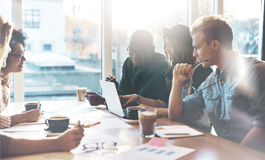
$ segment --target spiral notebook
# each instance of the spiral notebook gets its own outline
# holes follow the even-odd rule
[[[156,126],[155,132],[159,137],[166,138],[178,138],[185,137],[200,136],[204,135],[203,133],[191,128],[187,126],[181,125],[171,125],[169,126]]]

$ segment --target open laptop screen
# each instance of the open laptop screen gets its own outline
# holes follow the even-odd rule
[[[100,84],[103,91],[104,96],[107,104],[108,106],[109,111],[121,117],[125,116],[124,115],[124,114],[119,98],[115,85],[113,82],[111,82],[100,80]]]

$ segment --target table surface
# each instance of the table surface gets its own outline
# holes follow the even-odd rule
[[[199,130],[197,130],[204,133],[204,136],[193,137],[173,139],[170,139],[167,144],[183,147],[191,148],[195,149],[195,151],[179,159],[188,160],[193,160],[191,159],[201,160],[230,159],[250,160],[259,159],[265,159],[265,154],[246,147],[216,136],[210,134]],[[117,137],[125,141],[130,142],[130,144],[119,146],[117,153],[121,153],[129,150],[137,146],[148,142],[151,139],[141,137],[139,131],[139,124],[129,124],[133,127],[131,128],[106,129],[88,130],[91,132]],[[24,160],[47,159],[81,159],[76,155],[75,155],[70,152],[53,152],[49,153],[46,153],[4,158],[2,159],[5,160],[13,159],[12,160],[20,159]],[[58,107],[66,105],[71,106],[75,106],[77,102],[75,101],[47,101],[45,102],[41,102],[42,106],[42,110],[48,107]],[[20,113],[24,110],[24,103],[11,103],[7,110],[9,114],[12,113]],[[182,123],[174,121],[169,120],[168,118],[163,117],[161,118],[157,118],[157,125],[178,125]],[[113,115],[110,117],[97,117],[97,119],[114,118],[120,118],[114,115]],[[86,105],[90,107],[88,102]]]

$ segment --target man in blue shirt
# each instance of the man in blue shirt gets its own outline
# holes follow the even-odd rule
[[[170,119],[189,119],[200,110],[206,108],[211,122],[218,136],[222,137],[235,142],[265,152],[265,63],[252,58],[246,58],[233,51],[232,44],[233,36],[232,29],[227,22],[216,16],[202,17],[195,21],[191,28],[191,35],[193,40],[194,54],[202,63],[203,67],[214,66],[214,72],[202,83],[197,92],[186,98],[182,99],[181,95],[182,85],[187,76],[191,78],[192,66],[187,64],[179,64],[174,68],[173,75],[173,84],[170,96],[169,105],[169,115]]]

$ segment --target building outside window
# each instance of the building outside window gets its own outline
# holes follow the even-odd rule
[[[31,51],[32,49],[31,48],[31,44],[27,44],[26,47],[26,51]]]
[[[23,27],[26,28],[40,28],[40,11],[38,10],[23,10]]]
[[[98,40],[98,26],[94,25],[90,25],[89,28],[89,34],[88,35],[89,43],[96,43]]]
[[[43,44],[43,50],[46,51],[52,51],[52,45],[50,44]]]

